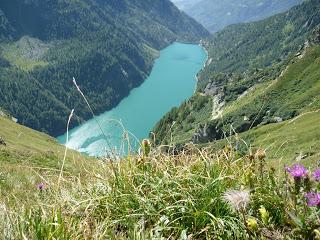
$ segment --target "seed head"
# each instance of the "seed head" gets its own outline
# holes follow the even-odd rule
[[[255,155],[257,159],[262,160],[266,158],[266,153],[264,149],[258,149]]]
[[[230,206],[232,208],[237,211],[244,210],[246,209],[250,201],[250,194],[249,190],[243,190],[239,191],[235,190],[228,190],[228,191],[224,193],[223,198]]]

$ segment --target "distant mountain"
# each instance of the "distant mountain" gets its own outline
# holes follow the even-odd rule
[[[75,112],[80,122],[91,116],[83,101],[72,84],[72,77],[76,78],[78,83],[91,102],[94,112],[98,114],[113,107],[135,87],[142,83],[149,73],[159,50],[167,46],[174,41],[197,42],[203,37],[207,37],[208,33],[202,26],[180,11],[168,0],[79,0],[75,1],[63,0],[0,0],[0,107],[5,109],[18,119],[20,123],[37,130],[42,130],[54,135],[64,132],[67,117],[71,109],[75,107]]]
[[[184,11],[198,21],[210,31],[214,32],[218,31],[231,24],[241,23],[259,20],[285,11],[294,6],[302,2],[304,0],[236,0],[238,1],[230,0],[174,0],[175,3]]]
[[[178,5],[178,8],[183,10],[191,8],[193,6],[198,3],[202,1],[203,0],[171,0],[177,7]]]

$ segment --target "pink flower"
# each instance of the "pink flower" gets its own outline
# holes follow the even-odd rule
[[[37,188],[41,191],[45,190],[45,184],[43,183],[39,183],[37,186]]]
[[[308,193],[304,196],[307,198],[307,202],[308,206],[312,207],[316,206],[320,207],[320,193],[319,193],[312,192]]]
[[[288,173],[293,177],[297,179],[298,179],[302,178],[307,177],[308,173],[307,169],[302,165],[300,164],[295,164],[291,167],[287,167],[285,168]]]
[[[313,175],[312,175],[315,180],[316,181],[320,181],[320,169],[318,169],[314,171]]]

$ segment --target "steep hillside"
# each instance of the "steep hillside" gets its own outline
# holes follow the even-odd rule
[[[0,113],[0,169],[0,185],[1,189],[0,196],[1,201],[8,200],[9,203],[13,198],[6,199],[9,195],[20,198],[22,202],[27,201],[32,202],[33,194],[40,182],[47,184],[50,179],[56,182],[63,162],[65,147],[61,145],[53,138],[49,136],[18,124],[11,120],[11,117],[7,117]],[[64,170],[64,177],[68,178],[70,175],[74,176],[78,175],[85,176],[87,170],[100,164],[96,159],[93,159],[83,156],[76,152],[69,150],[65,163]]]
[[[216,32],[231,24],[241,23],[255,21],[283,12],[298,4],[304,0],[242,0],[238,1],[228,0],[223,1],[215,0],[201,0],[199,1],[193,1],[185,3],[178,2],[177,5],[178,6],[187,13],[206,27],[210,32]]]
[[[205,68],[199,76],[198,93],[178,109],[174,109],[163,118],[154,129],[158,137],[158,143],[170,143],[172,134],[173,143],[183,143],[191,141],[198,143],[203,143],[219,139],[237,132],[243,132],[257,126],[290,119],[305,112],[314,111],[320,108],[319,101],[319,64],[320,50],[319,43],[320,29],[314,27],[320,23],[319,14],[319,1],[309,1],[285,14],[279,15],[263,21],[239,26],[239,33],[235,26],[214,35],[208,45],[210,58]],[[286,34],[282,32],[283,27],[290,24],[297,33]],[[260,34],[261,26],[268,27],[264,34]],[[225,49],[218,47],[223,45],[223,41],[226,45]],[[238,40],[247,35],[244,41]],[[259,29],[258,34],[252,29]],[[296,20],[288,22],[288,18]],[[238,41],[239,45],[232,45]],[[305,10],[309,14],[304,14]],[[231,34],[230,29],[234,30]]]
[[[79,123],[91,116],[72,84],[72,77],[76,78],[78,83],[86,93],[96,113],[100,113],[114,107],[133,88],[141,84],[150,71],[154,60],[157,56],[156,52],[174,41],[196,42],[208,35],[204,28],[179,10],[169,0],[143,1],[114,0],[110,1],[89,0],[70,1],[40,0],[22,1],[2,0],[0,6],[0,105],[18,119],[20,123],[35,129],[45,131],[53,135],[58,135],[64,131],[64,126],[70,109],[75,108]]]
[[[270,164],[275,165],[281,163],[289,164],[294,161],[302,161],[307,165],[319,165],[320,149],[319,140],[320,127],[319,123],[320,117],[320,111],[319,109],[315,111],[306,112],[292,119],[279,123],[274,123],[267,125],[258,127],[241,134],[241,138],[249,145],[266,149],[270,160]]]

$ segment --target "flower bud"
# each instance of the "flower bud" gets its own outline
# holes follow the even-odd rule
[[[151,144],[149,140],[148,139],[144,139],[142,142],[142,146],[141,147],[143,152],[143,156],[148,157],[149,154],[151,149]]]
[[[260,214],[262,222],[265,224],[268,224],[269,218],[269,213],[264,206],[261,206],[259,209]]]
[[[247,223],[249,230],[254,231],[256,231],[258,228],[258,224],[256,219],[254,218],[248,218]]]

